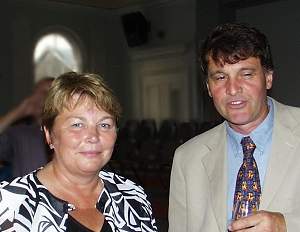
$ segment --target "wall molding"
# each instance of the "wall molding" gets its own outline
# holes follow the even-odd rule
[[[174,46],[158,47],[152,48],[140,49],[132,51],[129,52],[130,60],[134,62],[134,61],[138,61],[152,59],[150,60],[155,59],[164,58],[172,56],[182,56],[187,54],[188,49],[186,45],[176,45]]]

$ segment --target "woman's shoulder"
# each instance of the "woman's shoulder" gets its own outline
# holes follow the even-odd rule
[[[11,229],[10,231],[16,231],[12,229],[19,228],[17,231],[28,231],[28,227],[32,231],[38,231],[37,227],[42,223],[46,226],[48,223],[49,227],[49,231],[54,231],[53,228],[57,231],[63,231],[65,216],[68,210],[68,206],[61,200],[55,198],[37,178],[37,173],[38,169],[22,177],[18,177],[9,182],[5,181],[0,183],[0,212],[3,212],[0,219],[0,227],[5,227]]]
[[[5,205],[5,203],[7,203],[11,206],[8,208],[12,209],[13,204],[16,208],[20,205],[24,203],[25,199],[29,198],[31,199],[35,199],[39,196],[38,192],[41,191],[41,188],[44,188],[42,184],[37,181],[36,175],[36,171],[34,171],[30,173],[21,177],[17,177],[10,181],[2,181],[0,184],[0,188],[1,206]]]
[[[151,204],[148,200],[143,188],[132,181],[120,175],[110,172],[105,171],[101,171],[99,175],[104,183],[104,190],[101,195],[99,203],[99,207],[106,217],[111,219],[114,223],[117,228],[122,228],[122,231],[132,231],[129,229],[135,227],[136,231],[140,231],[143,225],[149,228],[149,231],[157,231],[155,220],[152,215],[152,209]],[[128,211],[133,218],[128,218]],[[118,216],[115,215],[117,212]],[[134,224],[131,222],[134,221]]]
[[[36,184],[34,180],[34,174],[30,173],[22,177],[18,177],[10,181],[11,182],[5,181],[0,182],[0,195],[1,199],[0,206],[0,211],[3,212],[2,219],[9,218],[17,217],[19,213],[20,208],[22,205],[30,206],[26,204],[27,200],[25,199],[30,199],[34,201],[36,197]],[[2,225],[5,221],[0,220],[0,225]]]
[[[105,187],[110,186],[114,186],[118,189],[123,191],[126,190],[135,190],[139,192],[144,193],[144,191],[143,187],[139,185],[127,178],[118,174],[112,173],[114,172],[104,171],[100,171],[99,177],[103,180]]]
[[[34,171],[30,173],[20,177],[16,177],[13,179],[9,181],[3,181],[0,183],[0,187],[1,191],[3,189],[11,191],[16,191],[20,194],[25,192],[28,190],[29,186],[33,184],[36,185],[35,177],[36,171]]]
[[[143,188],[143,187],[128,179],[123,176],[116,174],[112,172],[105,171],[101,171],[99,175],[103,182],[104,182],[105,190],[112,198],[118,200],[121,196],[124,200],[129,199],[131,200],[129,201],[135,201],[140,203],[141,204],[149,206],[150,204],[147,198],[147,196]]]

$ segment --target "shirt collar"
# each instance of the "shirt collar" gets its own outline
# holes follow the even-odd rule
[[[237,132],[232,129],[229,125],[227,121],[225,121],[226,128],[229,140],[229,142],[234,152],[235,157],[236,156],[243,153],[242,151],[242,147],[240,143],[242,138],[246,136],[250,136],[256,146],[256,149],[260,151],[259,153],[262,155],[265,147],[266,142],[268,141],[272,133],[273,124],[274,118],[274,108],[272,100],[268,97],[267,99],[267,103],[269,108],[269,111],[267,116],[260,125],[256,128],[248,135],[244,135]]]

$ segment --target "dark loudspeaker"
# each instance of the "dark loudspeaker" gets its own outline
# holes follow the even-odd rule
[[[144,15],[140,12],[134,12],[132,13],[126,14],[122,16],[122,19],[123,27],[127,42],[128,46],[131,47],[142,45],[148,42],[148,33],[150,30],[150,26],[149,22],[145,19]]]

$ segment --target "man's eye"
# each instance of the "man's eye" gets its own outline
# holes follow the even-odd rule
[[[243,77],[247,78],[251,78],[254,74],[251,72],[246,72],[242,74],[243,76]]]
[[[218,77],[217,75],[215,79],[218,80],[224,80],[226,77],[223,75],[219,75]]]
[[[222,74],[218,74],[216,75],[215,75],[211,78],[215,81],[221,81],[225,80],[227,76]]]

